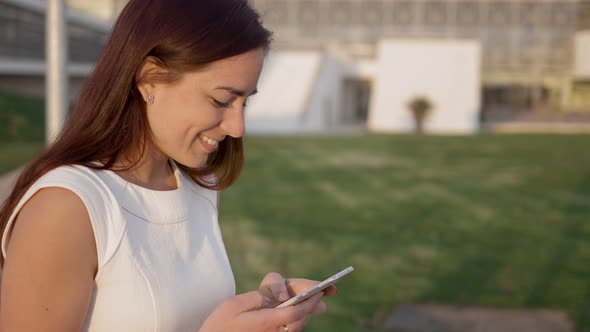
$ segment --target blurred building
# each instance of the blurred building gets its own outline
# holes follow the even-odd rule
[[[449,120],[462,113],[465,118],[461,121],[457,120],[457,128],[466,128],[458,123],[468,121],[479,125],[505,121],[530,120],[567,121],[590,120],[590,88],[590,0],[250,0],[261,13],[266,25],[275,32],[274,50],[268,60],[260,84],[266,88],[250,104],[248,123],[253,131],[264,131],[269,128],[285,131],[319,131],[349,127],[372,127],[371,123],[378,112],[407,112],[404,99],[388,104],[383,101],[392,93],[392,87],[401,87],[409,77],[416,83],[426,74],[420,69],[448,66],[457,72],[445,72],[453,78],[462,77],[477,85],[477,94],[462,95],[457,91],[443,90],[450,77],[437,77],[434,73],[417,85],[415,93],[428,93],[446,97],[434,100],[435,108],[440,105],[452,105],[452,98],[476,99],[466,111],[445,115]],[[0,0],[0,57],[22,60],[43,58],[44,41],[43,0]],[[73,64],[92,63],[98,57],[109,27],[128,0],[66,0],[70,8],[69,21],[70,58]],[[407,50],[397,49],[400,53],[417,55],[409,58],[396,58],[387,50],[406,44]],[[415,43],[432,46],[428,55],[413,50]],[[455,47],[466,43],[474,45],[469,56]],[[460,66],[455,66],[462,58],[470,65],[469,74]],[[2,61],[0,61],[0,89],[2,85]],[[404,61],[408,68],[402,66],[394,61]],[[434,90],[429,91],[419,88],[429,86]],[[14,69],[10,62],[3,68]],[[405,77],[398,75],[403,68]],[[393,76],[399,81],[389,81]]]
[[[282,50],[325,50],[327,45],[336,45],[359,62],[373,61],[378,57],[380,40],[403,40],[407,39],[429,41],[475,40],[481,44],[481,120],[510,119],[533,112],[549,117],[560,118],[554,113],[590,111],[590,70],[581,70],[590,64],[588,33],[583,31],[590,29],[590,1],[583,0],[358,0],[253,0],[254,5],[262,12],[265,22],[276,33],[276,47]],[[371,81],[357,83],[371,90]]]
[[[113,21],[118,15],[127,2],[127,0],[66,0],[67,5],[71,8],[78,10],[97,17],[106,21]]]
[[[45,8],[46,0],[0,0],[0,89],[26,95],[44,96],[45,91]],[[68,57],[68,69],[70,81],[70,97],[75,98],[81,86],[92,69],[101,52],[111,27],[109,23],[90,14],[70,9],[67,11]]]

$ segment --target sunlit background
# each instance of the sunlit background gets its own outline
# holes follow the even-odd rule
[[[241,180],[222,194],[220,222],[240,293],[255,288],[266,273],[274,270],[286,276],[322,279],[352,264],[356,271],[338,283],[340,294],[330,300],[327,315],[312,319],[307,331],[503,332],[590,331],[590,116],[590,0],[257,0],[252,2],[276,37],[255,95],[249,103],[247,111],[246,165]],[[20,168],[43,147],[45,136],[45,0],[0,0],[0,198],[4,198]],[[68,98],[72,104],[100,54],[112,24],[126,0],[68,0]]]

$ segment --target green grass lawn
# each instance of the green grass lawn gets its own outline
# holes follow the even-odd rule
[[[5,173],[15,169],[23,165],[37,155],[43,147],[43,143],[4,143],[0,142],[0,176]]]
[[[254,289],[268,271],[277,271],[287,276],[322,279],[351,264],[357,270],[339,283],[340,295],[328,300],[329,313],[312,321],[307,331],[378,331],[383,318],[401,303],[437,303],[516,308],[549,308],[567,310],[580,331],[590,331],[590,155],[590,135],[484,135],[472,137],[427,137],[369,135],[344,137],[251,137],[246,140],[246,165],[242,178],[222,195],[220,222],[240,292]],[[41,143],[1,143],[0,148],[0,173],[21,165],[40,150]]]
[[[43,148],[44,134],[44,102],[43,98],[16,95],[11,93],[0,91],[0,175],[17,168],[25,163],[36,155]]]
[[[354,137],[253,137],[246,140],[246,165],[242,178],[222,195],[220,222],[240,292],[256,288],[262,277],[269,271],[278,271],[287,276],[322,279],[351,264],[357,270],[338,284],[341,293],[328,301],[329,313],[313,320],[307,331],[377,331],[383,318],[401,303],[437,303],[517,308],[550,308],[566,310],[577,325],[579,331],[590,331],[590,152],[590,136],[523,135],[459,137],[425,137],[371,135]]]
[[[0,91],[0,144],[12,142],[43,142],[44,138],[44,99],[35,97],[22,96]]]

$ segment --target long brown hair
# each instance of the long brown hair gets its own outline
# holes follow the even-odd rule
[[[19,177],[11,194],[0,209],[0,237],[5,233],[8,220],[19,201],[34,182],[51,170],[64,165],[78,164],[97,169],[113,169],[115,161],[134,148],[139,150],[140,158],[146,149],[146,144],[153,142],[145,110],[145,102],[137,88],[136,75],[141,65],[147,57],[153,57],[164,70],[153,79],[165,82],[173,82],[181,78],[183,73],[200,69],[212,62],[259,48],[268,49],[273,35],[263,27],[259,16],[245,0],[130,0],[118,18],[101,56],[83,88],[74,108],[58,138],[35,159],[27,165]],[[238,179],[243,163],[243,147],[241,138],[228,137],[220,143],[218,151],[210,155],[204,168],[197,170],[180,165],[202,186],[218,190],[226,188]],[[200,179],[214,173],[218,182],[212,184]],[[4,259],[0,256],[0,265],[4,265]],[[129,168],[136,165],[138,158]]]

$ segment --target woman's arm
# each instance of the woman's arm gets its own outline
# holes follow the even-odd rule
[[[1,282],[0,299],[0,331],[80,331],[85,321],[91,298],[97,266],[96,246],[89,216],[84,204],[78,196],[67,189],[52,187],[40,190],[22,208],[15,223],[7,248],[7,256]]]

